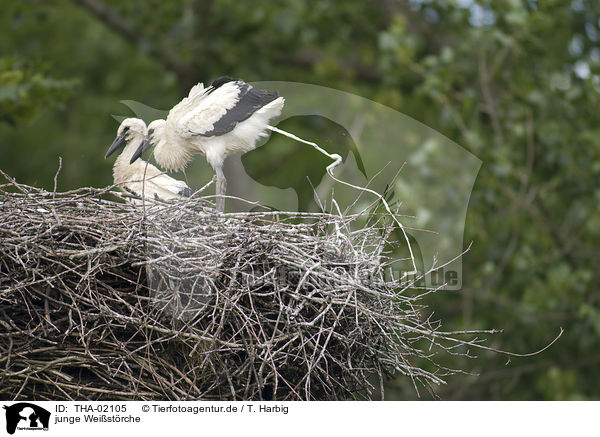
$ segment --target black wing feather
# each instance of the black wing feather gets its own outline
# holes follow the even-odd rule
[[[206,95],[210,94],[212,92],[216,89],[228,82],[234,81],[235,80],[230,77],[226,76],[221,76],[213,81],[209,87],[207,87],[204,93]]]
[[[181,190],[180,191],[178,194],[185,197],[189,197],[193,194],[191,189],[188,187],[186,187]]]
[[[247,119],[255,112],[278,97],[277,91],[255,89],[245,82],[239,81],[237,83],[240,88],[240,96],[238,102],[221,117],[213,126],[213,130],[199,134],[194,134],[197,136],[202,136],[206,137],[222,135],[231,131],[235,128],[238,123]]]
[[[214,87],[215,89],[223,85],[224,84],[234,80],[230,77],[226,76],[222,76],[216,79],[211,83],[211,87]]]

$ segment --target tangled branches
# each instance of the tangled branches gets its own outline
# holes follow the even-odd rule
[[[9,178],[10,183],[0,186],[0,368],[0,399],[101,400],[274,399],[278,400],[370,398],[383,392],[383,380],[399,373],[413,380],[415,387],[442,384],[446,375],[458,372],[436,365],[436,353],[460,353],[459,346],[478,344],[479,339],[461,340],[465,333],[444,333],[429,317],[420,299],[432,290],[420,289],[386,275],[390,220],[374,217],[367,226],[353,226],[355,218],[328,214],[248,213],[217,216],[204,200],[192,198],[175,204],[147,204],[145,210],[110,198],[117,193],[108,189],[85,188],[63,193],[54,193],[22,185]],[[419,368],[416,361],[429,363]]]

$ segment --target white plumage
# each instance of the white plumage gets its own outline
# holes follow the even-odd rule
[[[113,177],[114,183],[119,185],[121,189],[132,193],[147,200],[159,199],[164,200],[176,199],[191,195],[191,191],[185,182],[173,178],[165,174],[153,165],[142,160],[138,160],[130,164],[131,157],[146,138],[147,129],[143,120],[135,118],[129,118],[124,120],[118,128],[117,137],[107,152],[105,158],[107,158],[118,149],[125,146],[122,152],[117,158],[113,167]]]
[[[235,152],[245,153],[255,148],[258,139],[268,135],[264,132],[268,128],[270,119],[280,115],[285,100],[275,92],[256,89],[245,82],[224,77],[216,80],[206,89],[201,83],[192,88],[188,96],[170,110],[166,120],[156,120],[149,124],[147,139],[132,156],[132,163],[147,149],[154,146],[154,157],[159,165],[169,171],[183,170],[194,154],[203,154],[216,173],[217,179],[216,189],[218,210],[223,212],[226,181],[222,169],[225,158]]]

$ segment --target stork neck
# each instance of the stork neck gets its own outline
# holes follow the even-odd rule
[[[119,164],[124,163],[128,164],[132,157],[135,152],[141,144],[145,138],[141,135],[136,135],[127,142],[122,152],[116,160]]]
[[[191,158],[190,153],[185,145],[175,139],[169,139],[164,136],[162,136],[159,141],[154,150],[154,156],[158,165],[169,171],[176,171],[184,169]]]
[[[122,182],[121,178],[126,181],[128,176],[132,169],[130,162],[131,158],[135,152],[141,144],[144,139],[144,135],[136,135],[127,142],[123,150],[116,160],[113,169],[113,174],[116,182]]]

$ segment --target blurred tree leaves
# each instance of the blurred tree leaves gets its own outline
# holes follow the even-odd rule
[[[0,60],[0,120],[14,125],[18,122],[29,122],[36,118],[43,109],[64,109],[64,102],[72,91],[75,81],[59,80],[49,77],[26,66],[15,58],[3,57]]]
[[[600,256],[600,37],[600,3],[590,0],[386,0],[339,2],[331,0],[238,2],[231,0],[118,1],[114,0],[34,0],[6,3],[0,13],[0,106],[2,120],[16,124],[0,123],[1,167],[22,182],[50,187],[59,155],[64,157],[59,189],[111,183],[111,163],[101,159],[118,127],[111,115],[131,115],[118,101],[135,100],[159,109],[168,109],[184,95],[192,84],[226,74],[250,80],[276,80],[315,83],[353,92],[397,109],[436,129],[484,161],[470,200],[464,239],[475,243],[464,259],[464,290],[433,295],[428,303],[451,328],[505,328],[492,344],[506,350],[524,353],[536,350],[554,338],[560,325],[566,330],[559,342],[539,356],[510,360],[485,352],[475,361],[449,360],[446,364],[478,372],[482,377],[454,377],[438,392],[445,399],[600,399],[600,304],[598,260]],[[299,169],[315,160],[309,148],[276,148],[276,141],[243,158],[250,173],[273,185],[287,176],[293,185],[307,176]],[[342,144],[345,140],[338,126],[323,125],[316,120],[289,120],[288,128],[302,134],[327,130],[321,138]],[[388,384],[392,398],[415,398],[409,383],[401,378]],[[311,178],[319,179],[320,173],[312,170]]]

